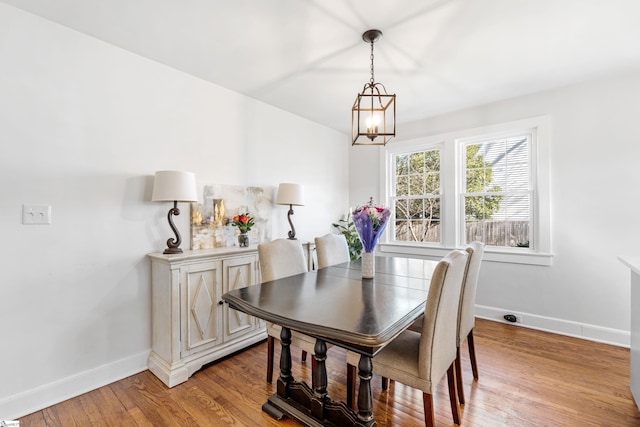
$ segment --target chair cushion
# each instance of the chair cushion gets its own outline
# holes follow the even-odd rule
[[[429,393],[433,393],[432,384],[428,379],[420,378],[418,366],[418,356],[421,337],[419,333],[408,330],[403,332],[384,348],[381,352],[377,354],[373,360],[373,372],[378,375],[398,381],[406,385],[423,391]],[[355,352],[347,351],[347,363],[357,367],[361,356]]]

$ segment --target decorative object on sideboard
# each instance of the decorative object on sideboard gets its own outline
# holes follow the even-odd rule
[[[173,221],[173,216],[181,214],[177,206],[178,202],[198,202],[196,186],[195,176],[192,172],[176,171],[157,171],[155,174],[152,198],[153,202],[164,201],[173,201],[174,205],[169,211],[167,216],[169,224],[176,237],[167,239],[168,248],[164,250],[163,254],[178,254],[183,252],[180,246],[182,240],[180,234]]]
[[[362,92],[358,94],[352,109],[352,145],[385,145],[395,135],[396,111],[395,94],[387,94],[386,89],[382,83],[376,83],[374,77],[374,42],[381,38],[382,34],[381,30],[371,29],[362,34],[362,39],[371,44],[371,52],[370,57],[371,61],[370,70],[371,74],[370,81],[364,85]]]
[[[288,238],[292,240],[296,240],[295,234],[296,234],[294,226],[290,217],[294,214],[293,206],[303,206],[304,202],[303,185],[292,183],[279,183],[278,193],[276,201],[277,205],[289,205],[289,210],[287,216],[291,229],[288,233]]]
[[[271,241],[271,219],[273,211],[273,196],[276,188],[272,186],[257,187],[252,186],[213,184],[203,185],[202,203],[193,203],[191,219],[191,249],[197,249],[220,248],[238,246],[238,229],[231,224],[234,216],[250,212],[254,220],[254,224],[248,232],[249,239],[251,245]]]
[[[225,225],[223,224],[225,217],[225,206],[224,199],[213,199],[213,225]]]
[[[373,278],[375,273],[375,259],[374,252],[377,242],[384,231],[391,213],[388,208],[374,205],[372,196],[367,205],[357,207],[353,212],[353,219],[355,227],[362,242],[364,250],[362,254],[362,278]]]
[[[238,240],[239,247],[249,247],[249,238],[248,233],[251,229],[254,224],[254,218],[250,216],[248,212],[247,213],[234,216],[231,225],[237,227],[239,231]]]

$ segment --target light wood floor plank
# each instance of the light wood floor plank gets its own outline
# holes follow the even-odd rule
[[[640,413],[629,391],[629,350],[621,348],[478,319],[474,333],[480,378],[478,382],[473,381],[466,343],[462,350],[464,386],[467,404],[462,407],[462,425],[472,427],[610,426],[621,427],[640,426]],[[260,410],[261,406],[276,387],[265,382],[266,346],[264,342],[235,355],[206,366],[184,383],[169,389],[148,371],[130,377],[22,418],[20,427],[43,426],[182,426],[298,426],[293,420],[276,421]],[[380,379],[376,375],[372,383],[375,416],[380,427],[400,426],[407,427],[423,425],[422,394],[397,382],[391,382],[388,391],[382,392]],[[346,394],[346,369],[343,350],[333,347],[328,351],[329,396],[344,401]],[[437,426],[453,426],[446,382],[443,378],[434,396]],[[299,350],[292,351],[294,378],[310,382],[310,363],[301,363]],[[280,357],[277,347],[276,360]]]

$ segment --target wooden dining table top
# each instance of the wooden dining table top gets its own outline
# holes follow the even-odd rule
[[[424,311],[431,277],[437,261],[396,257],[379,257],[375,258],[376,270],[374,279],[362,279],[360,261],[354,261],[230,291],[222,297],[231,307],[257,317],[372,357],[387,343],[413,323]]]

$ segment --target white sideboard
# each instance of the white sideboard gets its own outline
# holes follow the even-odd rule
[[[225,292],[259,283],[259,273],[257,247],[245,248],[227,248],[194,250],[174,255],[155,253],[147,255],[151,261],[152,299],[152,350],[148,362],[148,369],[169,387],[182,383],[205,364],[237,351],[266,338],[264,322],[228,307],[220,298]]]
[[[631,310],[630,315],[631,319],[630,326],[630,388],[636,404],[640,407],[640,256],[622,256],[618,258],[627,266],[631,269],[631,275],[630,298]]]

